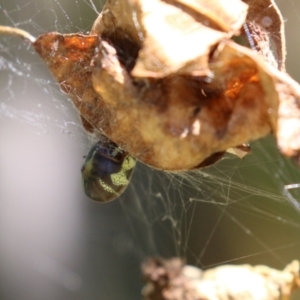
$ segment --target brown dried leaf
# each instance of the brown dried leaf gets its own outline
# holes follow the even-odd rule
[[[285,59],[286,53],[285,46],[284,23],[282,17],[278,8],[273,0],[242,0],[249,5],[246,23],[244,29],[249,30],[250,39],[252,39],[254,48],[263,56],[266,61],[270,63],[281,71],[285,71]]]
[[[279,74],[282,76],[278,76],[276,85],[277,93],[280,95],[278,111],[278,115],[276,131],[277,144],[279,149],[281,153],[289,157],[293,157],[300,166],[300,92],[299,87],[297,83],[289,79],[289,85],[285,84],[286,80],[285,75]]]
[[[140,25],[146,33],[145,39],[143,42],[143,46],[140,51],[134,68],[131,74],[136,77],[163,77],[177,73],[186,74],[196,76],[206,76],[210,74],[207,57],[214,46],[223,39],[229,37],[238,32],[246,17],[247,7],[244,3],[238,0],[232,0],[227,3],[223,1],[214,1],[208,2],[204,0],[200,1],[171,1],[165,2],[158,0],[151,1],[136,1],[133,7],[136,11],[141,11],[141,21]],[[228,10],[229,6],[232,10],[232,15]]]
[[[189,9],[195,11],[193,12],[205,16],[211,23],[215,23],[222,31],[228,32],[235,33],[239,32],[242,25],[244,23],[247,11],[247,6],[242,2],[238,0],[227,0],[226,2],[222,0],[212,0],[208,1],[202,0],[174,0],[169,2],[185,11],[189,8]],[[209,23],[206,23],[206,26],[209,26]]]
[[[62,90],[70,96],[74,104],[81,114],[84,121],[84,125],[87,130],[91,132],[91,124],[102,124],[97,130],[101,131],[101,127],[106,128],[108,125],[105,124],[110,122],[109,114],[106,110],[106,104],[95,91],[92,85],[91,77],[92,73],[92,69],[91,62],[96,50],[98,43],[98,37],[79,34],[62,34],[55,32],[42,35],[32,44],[38,53],[46,62],[48,66],[55,78],[60,84]],[[97,116],[99,112],[102,112],[99,117]]]
[[[119,62],[113,48],[106,42],[102,42],[93,76],[94,89],[102,96],[104,101],[111,104],[114,109],[114,123],[109,137],[121,145],[125,145],[124,136],[130,137],[131,145],[126,145],[127,150],[141,160],[158,168],[173,170],[188,169],[194,168],[213,153],[224,151],[229,148],[263,136],[271,131],[271,124],[275,122],[276,115],[270,113],[270,109],[277,110],[276,96],[272,78],[261,69],[251,51],[238,46],[234,43],[228,42],[222,46],[211,62],[212,77],[208,83],[207,78],[195,77],[189,77],[180,75],[158,79],[151,79],[133,82],[126,70]],[[264,85],[273,85],[273,90],[268,91],[268,96],[274,93],[275,97],[267,97]],[[133,128],[140,133],[131,136]],[[275,103],[268,103],[266,99],[272,99]],[[138,147],[143,140],[145,147]]]
[[[196,75],[208,75],[207,59],[198,58],[204,55],[208,55],[211,47],[224,38],[238,32],[246,17],[247,6],[239,0],[222,1],[216,0],[208,2],[196,0],[166,1],[155,0],[149,1],[108,1],[92,28],[91,34],[98,34],[113,41],[124,36],[127,41],[132,40],[141,47],[132,75],[139,77],[163,77],[178,71]]]
[[[281,18],[272,1],[245,1],[250,5],[247,23],[257,52],[238,45],[229,39],[233,34],[237,34],[245,19],[247,6],[239,0],[231,0],[230,4],[217,0],[211,2],[191,0],[171,1],[121,0],[108,2],[92,29],[91,36],[50,33],[40,37],[34,44],[37,51],[45,60],[64,91],[69,94],[84,120],[85,128],[91,132],[93,128],[106,136],[141,161],[156,168],[167,170],[183,170],[206,166],[218,160],[227,149],[264,136],[271,132],[277,132],[279,148],[288,156],[298,156],[300,147],[300,114],[298,101],[300,93],[298,85],[285,74],[276,70],[273,66],[283,69],[284,41],[280,35],[276,36],[264,34],[282,27]],[[263,10],[262,19],[251,20],[257,14],[257,10]],[[287,129],[291,123],[297,124],[288,134]],[[269,54],[275,46],[275,57]],[[273,9],[265,8],[272,3]],[[268,24],[269,18],[275,21]]]

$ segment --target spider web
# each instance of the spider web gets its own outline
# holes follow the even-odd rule
[[[252,153],[241,160],[229,154],[218,164],[202,171],[175,174],[159,172],[139,163],[130,186],[118,200],[106,205],[99,205],[85,198],[81,186],[80,169],[92,142],[82,128],[76,111],[68,98],[62,93],[45,66],[30,46],[20,39],[5,36],[0,38],[0,239],[0,299],[140,299],[140,264],[146,257],[156,255],[165,257],[178,256],[184,257],[188,263],[204,268],[226,263],[239,264],[266,264],[275,268],[281,268],[294,259],[300,259],[300,182],[299,169],[279,155],[272,136],[251,144]],[[64,1],[60,0],[0,0],[0,15],[1,25],[15,26],[26,30],[35,36],[52,31],[67,33],[76,32],[88,32],[101,7],[101,1],[91,0]],[[296,28],[300,25],[300,5],[297,1],[277,1],[286,20],[287,46],[287,71],[300,82],[297,59],[300,46]]]

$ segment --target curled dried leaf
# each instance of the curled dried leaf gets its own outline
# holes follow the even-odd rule
[[[272,125],[275,121],[277,105],[272,77],[263,70],[259,64],[260,60],[253,55],[251,51],[238,46],[234,43],[228,42],[220,47],[210,61],[212,77],[195,77],[180,75],[169,76],[161,79],[132,80],[126,69],[120,64],[116,52],[113,47],[103,40],[97,59],[93,75],[94,88],[103,98],[106,103],[110,103],[114,110],[114,122],[111,133],[110,138],[119,144],[125,146],[124,136],[129,137],[132,143],[125,148],[139,159],[155,167],[170,170],[191,169],[196,167],[213,153],[224,151],[229,148],[263,136],[270,132]],[[266,89],[264,85],[273,85],[273,89]],[[269,104],[268,99],[275,99]],[[144,146],[138,147],[142,141]]]
[[[47,64],[64,91],[70,96],[81,115],[85,128],[90,132],[97,132],[106,136],[139,160],[156,168],[173,171],[204,167],[219,160],[226,150],[264,136],[271,132],[276,134],[279,147],[284,154],[299,159],[300,153],[300,112],[299,108],[300,88],[288,75],[277,70],[284,70],[285,47],[282,18],[273,0],[236,0],[226,1],[216,0],[208,2],[204,0],[170,0],[166,1],[126,0],[115,1],[109,0],[94,25],[90,35],[49,33],[39,38],[32,44]],[[234,36],[248,37],[251,49],[237,44],[230,39]]]
[[[242,0],[249,5],[246,22],[244,25],[244,32],[250,40],[251,47],[262,55],[266,62],[270,63],[281,71],[285,71],[285,59],[286,53],[285,46],[284,23],[280,12],[274,1],[275,0],[263,0],[259,1],[255,0]]]

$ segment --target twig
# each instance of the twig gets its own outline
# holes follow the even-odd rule
[[[6,26],[0,26],[0,34],[10,35],[14,35],[22,38],[30,42],[30,43],[34,43],[36,40],[36,38],[24,30],[17,28]]]

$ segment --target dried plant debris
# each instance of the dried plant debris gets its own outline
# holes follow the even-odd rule
[[[245,34],[249,41],[250,46],[261,54],[266,61],[282,71],[285,71],[285,44],[284,25],[282,17],[278,8],[273,0],[256,1],[250,0],[245,0],[243,1],[249,5],[246,21],[243,26],[243,30],[242,35]]]
[[[283,271],[276,270],[263,265],[254,266],[248,265],[231,265],[221,266],[206,270],[202,270],[191,266],[185,265],[181,259],[177,258],[166,260],[159,258],[149,258],[142,267],[145,284],[142,293],[145,300],[242,300],[276,300],[278,299],[285,300],[289,299],[293,291],[299,288],[300,284],[299,273],[299,261],[294,261],[286,266]]]
[[[50,33],[41,36],[31,44],[45,61],[63,90],[70,96],[81,115],[84,127],[90,132],[105,136],[137,159],[156,168],[169,171],[188,170],[207,166],[219,160],[228,149],[242,149],[244,144],[272,133],[276,135],[279,149],[284,155],[295,158],[300,164],[300,87],[284,72],[285,46],[282,17],[273,0],[209,0],[108,0],[92,29],[90,35]]]

